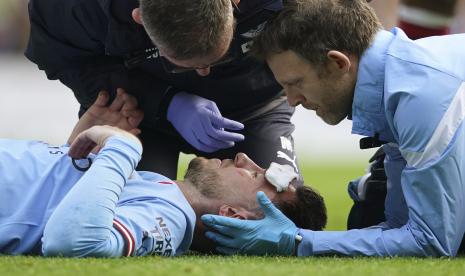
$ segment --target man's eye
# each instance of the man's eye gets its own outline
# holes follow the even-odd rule
[[[258,172],[254,172],[253,175],[254,178],[257,178],[258,176]]]

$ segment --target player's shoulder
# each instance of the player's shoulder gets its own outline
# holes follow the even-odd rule
[[[122,195],[122,199],[129,198],[141,198],[139,197],[156,199],[159,201],[163,201],[174,206],[180,206],[182,210],[190,205],[176,182],[160,174],[144,171],[139,171],[133,174],[126,185]]]
[[[153,182],[154,184],[161,185],[176,185],[176,182],[163,175],[157,173],[146,171],[138,171],[139,176],[144,180],[147,181]]]

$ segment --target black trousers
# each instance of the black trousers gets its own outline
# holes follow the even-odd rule
[[[294,108],[290,107],[287,102],[284,100],[276,106],[266,112],[243,121],[245,128],[239,132],[245,136],[245,140],[237,143],[234,147],[211,153],[200,152],[188,144],[174,129],[168,122],[164,128],[154,129],[143,129],[140,137],[142,141],[144,149],[142,159],[137,169],[156,172],[168,177],[176,180],[179,155],[181,152],[209,158],[229,159],[233,159],[238,152],[242,152],[246,154],[261,167],[267,168],[271,162],[276,162],[282,164],[288,164],[294,167],[296,171],[300,172],[294,149],[294,141],[292,135],[295,128],[290,120],[294,112]]]

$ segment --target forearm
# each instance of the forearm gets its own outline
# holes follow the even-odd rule
[[[128,90],[127,92],[133,95],[137,98],[139,104],[139,108],[144,111],[144,119],[141,123],[146,127],[151,127],[149,128],[157,127],[162,122],[167,121],[167,113],[168,107],[174,95],[180,92],[178,88],[172,86],[163,81],[158,79],[153,75],[143,70],[131,70],[129,73]]]
[[[123,250],[124,244],[112,226],[117,202],[120,194],[128,178],[133,172],[140,158],[142,149],[138,144],[117,138],[112,137],[94,160],[92,166],[82,177],[60,203],[52,214],[45,227],[43,241],[43,255],[58,255],[78,257],[87,256],[107,257],[120,256]]]
[[[324,255],[331,254],[353,256],[361,255],[368,256],[429,256],[417,242],[411,232],[408,226],[397,229],[384,230],[380,228],[370,229],[361,229],[346,231],[319,231],[301,230],[300,234],[303,238],[297,249],[297,255],[301,256]]]
[[[328,231],[322,232],[302,231],[303,240],[299,246],[297,253],[301,256],[328,254],[381,256],[455,256],[462,240],[465,230],[465,207],[463,182],[465,183],[461,170],[465,165],[463,159],[456,157],[465,155],[465,148],[461,143],[451,149],[448,155],[429,167],[421,169],[408,168],[402,173],[403,193],[409,211],[408,215],[409,219],[407,223],[401,227],[388,229],[366,229],[335,232]],[[402,210],[397,207],[388,210],[392,218],[403,219]],[[400,221],[391,219],[389,226],[395,225]],[[391,199],[390,204],[405,204]],[[464,135],[459,135],[456,141],[462,141]]]
[[[386,144],[382,147],[386,155],[385,162],[384,162],[387,179],[387,192],[385,200],[385,212],[386,224],[390,226],[390,228],[399,228],[406,224],[408,220],[408,208],[404,196],[401,183],[401,175],[406,165],[406,161],[401,155],[398,148]]]
[[[31,29],[29,43],[26,52],[26,57],[38,65],[40,69],[45,71],[50,80],[59,80],[73,91],[74,95],[81,105],[80,116],[94,102],[99,92],[104,90],[110,93],[111,99],[115,94],[117,88],[122,88],[128,93],[134,95],[139,102],[139,106],[145,113],[144,125],[154,126],[160,118],[166,119],[166,114],[160,113],[162,107],[170,98],[167,93],[169,85],[155,75],[139,68],[128,69],[125,65],[123,54],[115,56],[108,54],[104,38],[108,36],[108,23],[98,3],[94,1],[54,1],[31,1],[30,5]],[[63,14],[54,15],[49,7],[54,5],[54,9],[62,11]],[[87,14],[93,17],[82,16]],[[61,21],[61,25],[56,23]]]

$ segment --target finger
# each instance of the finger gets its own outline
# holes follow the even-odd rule
[[[211,101],[210,100],[206,106],[207,109],[211,111],[211,112],[220,116],[221,116],[221,113],[215,102]]]
[[[219,149],[229,148],[234,146],[234,142],[226,140],[218,139],[214,136],[217,136],[216,131],[222,131],[220,130],[216,130],[213,125],[212,125],[210,120],[206,119],[207,120],[201,120],[201,123],[202,129],[193,129],[194,133],[196,133],[199,138],[199,140],[203,142],[204,144],[208,144],[211,148],[212,147]]]
[[[109,99],[109,95],[107,91],[100,91],[97,97],[97,98],[93,104],[93,105],[103,107],[107,105]]]
[[[223,247],[227,247],[231,248],[235,247],[235,244],[234,239],[231,238],[220,234],[209,231],[205,233],[205,235],[206,237],[214,242],[214,243]]]
[[[122,110],[121,113],[124,117],[139,117],[143,116],[144,112],[142,110],[138,109],[132,109],[130,110]]]
[[[85,133],[81,133],[72,143],[68,152],[68,155],[74,158],[83,158],[87,156],[91,151],[94,146],[96,145],[94,142],[87,138],[87,136]]]
[[[133,128],[135,129],[129,130],[130,133],[136,136],[138,136],[141,132],[141,130],[137,128]]]
[[[128,123],[133,127],[137,127],[140,124],[144,117],[144,112],[140,110],[131,110],[133,111],[128,111],[127,114],[123,114],[127,119]]]
[[[232,218],[215,215],[203,215],[201,218],[202,222],[209,227],[219,231],[225,231],[225,229],[220,227],[222,226],[233,227],[231,228],[241,229],[245,227],[245,220],[243,220]]]
[[[137,99],[133,96],[129,94],[126,93],[125,97],[125,101],[123,105],[122,110],[132,110],[137,109],[138,105]]]
[[[126,95],[123,89],[118,88],[117,90],[117,94],[115,98],[111,104],[109,108],[110,110],[115,111],[120,111],[124,104],[126,96],[124,95]]]
[[[215,230],[217,233],[225,236],[229,238],[235,238],[244,231],[241,230],[246,230],[249,228],[245,229],[239,229],[235,227],[226,226],[215,224],[217,225],[210,226],[208,227],[212,230]]]
[[[216,247],[215,250],[219,253],[225,255],[235,255],[239,254],[239,249],[234,248],[222,247]]]
[[[98,145],[96,146],[95,147],[91,149],[91,152],[94,154],[98,154],[98,153],[102,148],[102,147]]]
[[[256,199],[257,197],[257,201],[262,209],[266,217],[270,216],[271,217],[275,217],[278,215],[283,215],[280,210],[278,210],[266,195],[264,192],[260,191],[257,193]]]
[[[68,155],[73,158],[77,159],[81,159],[87,157],[89,153],[90,153],[92,149],[92,145],[88,145],[90,146],[77,148],[75,147],[73,148],[68,151]]]
[[[212,147],[212,146],[206,144],[201,141],[196,141],[194,147],[201,151],[208,153],[212,153],[217,151],[221,149],[221,148]]]
[[[209,153],[217,151],[221,149],[222,148],[218,147],[213,143],[211,143],[210,138],[206,135],[204,131],[202,130],[199,131],[194,129],[193,131],[194,141],[190,144],[199,150]]]
[[[209,153],[217,151],[218,149],[211,147],[210,146],[203,143],[196,137],[195,138],[195,133],[194,135],[194,139],[187,142],[191,143],[189,144],[198,150],[204,152]]]
[[[242,123],[223,117],[215,116],[213,121],[212,122],[213,125],[218,128],[223,128],[231,130],[241,130],[245,127],[244,126]]]
[[[141,116],[129,117],[128,119],[128,123],[131,125],[129,126],[135,127],[139,126],[140,122],[141,123],[143,119],[143,112]]]
[[[244,135],[238,133],[230,132],[220,129],[212,128],[210,132],[209,131],[209,135],[217,140],[226,142],[239,142],[244,140],[245,139]],[[234,143],[232,143],[231,147],[232,145],[233,147]]]

